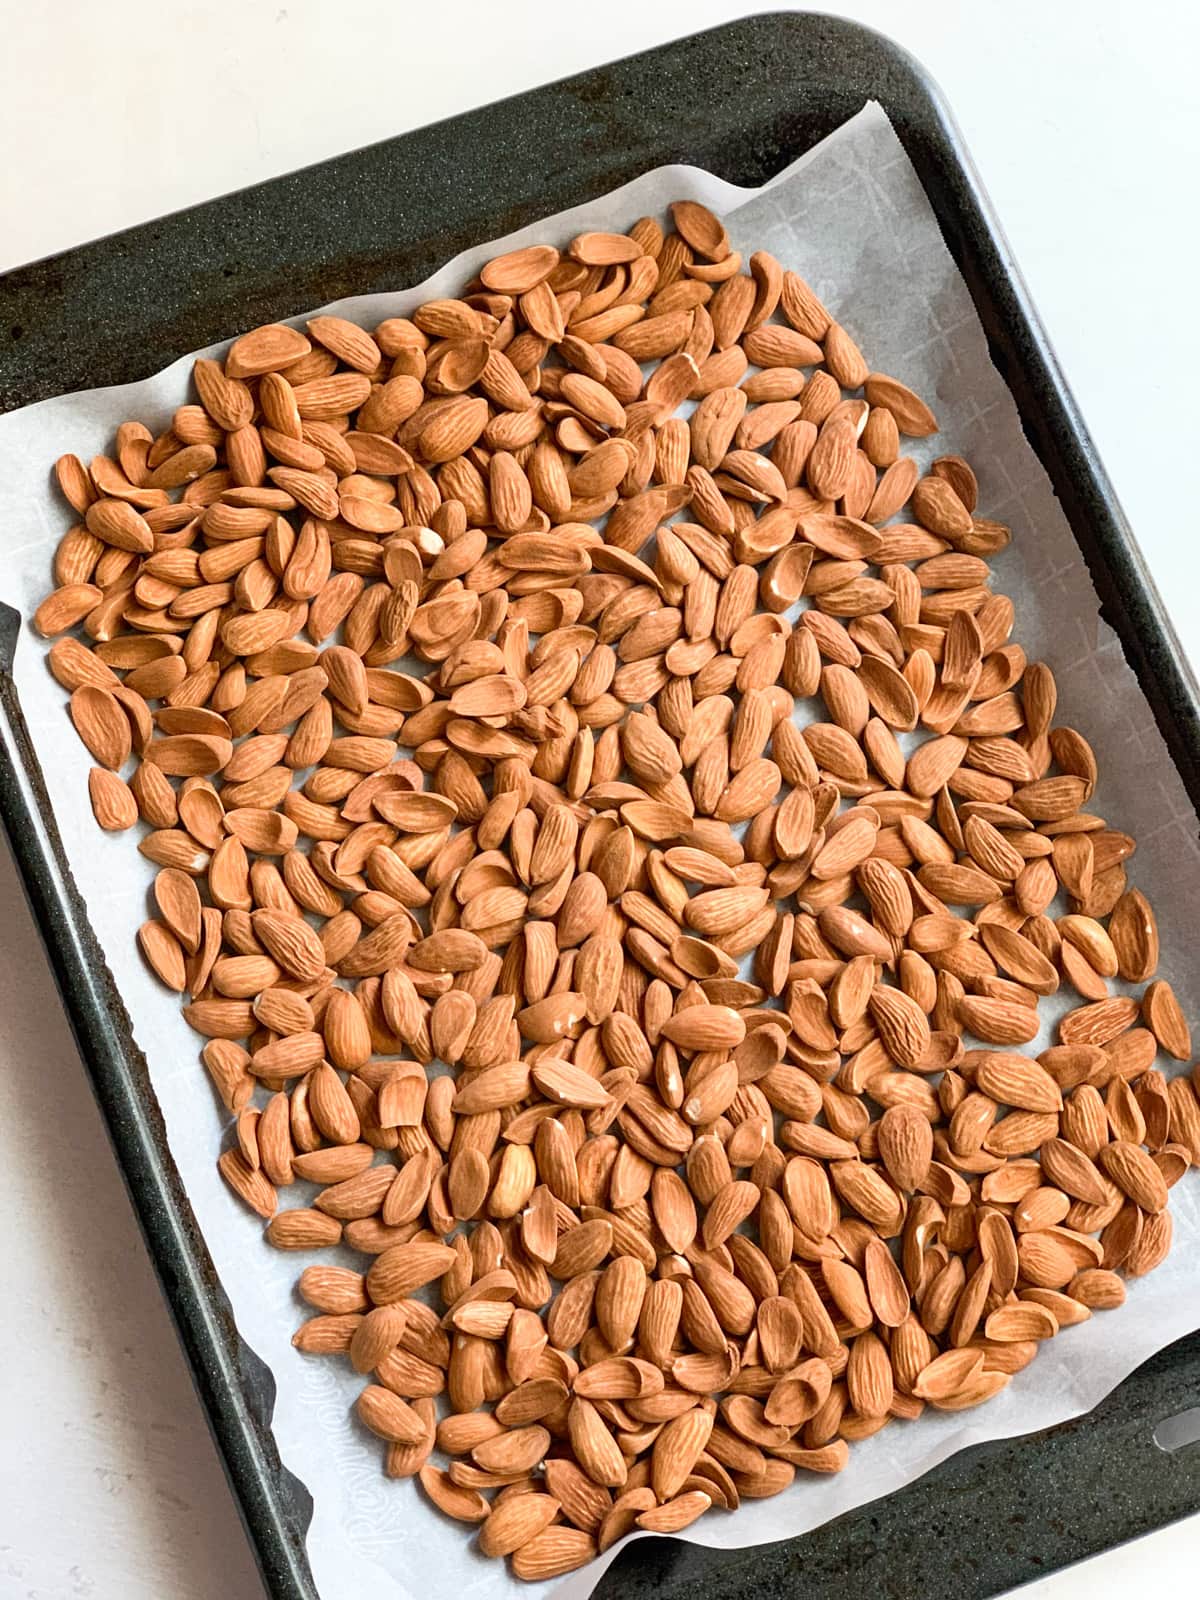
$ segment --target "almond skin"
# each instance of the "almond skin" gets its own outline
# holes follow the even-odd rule
[[[901,1188],[912,1191],[920,1187],[928,1170],[933,1151],[933,1135],[927,1118],[913,1106],[897,1105],[885,1111],[879,1127],[879,1151],[890,1175]]]
[[[98,825],[107,831],[124,831],[133,826],[138,817],[137,802],[128,786],[119,776],[103,767],[94,767],[89,774],[89,795]]]
[[[868,1002],[868,1008],[880,1034],[881,1041],[899,1065],[911,1068],[919,1066],[929,1048],[930,1032],[928,1019],[918,1004],[902,991],[877,985]]]

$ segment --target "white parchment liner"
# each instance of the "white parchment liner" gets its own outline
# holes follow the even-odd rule
[[[1096,595],[1046,475],[1022,435],[1013,401],[991,362],[968,292],[944,245],[921,186],[884,113],[873,104],[763,189],[745,191],[693,168],[663,167],[596,201],[465,253],[417,288],[343,301],[330,309],[370,326],[434,296],[454,296],[490,255],[540,238],[563,244],[582,229],[622,228],[680,197],[700,199],[725,217],[735,248],[767,248],[806,278],[857,340],[873,366],[909,382],[936,409],[942,433],[914,448],[920,458],[961,451],[979,471],[982,512],[1012,525],[1015,542],[994,563],[997,585],[1016,601],[1016,640],[1055,669],[1060,690],[1059,717],[1087,734],[1098,752],[1102,781],[1091,807],[1139,840],[1130,878],[1153,899],[1163,932],[1163,967],[1190,1018],[1200,1016],[1200,980],[1187,946],[1200,889],[1195,817],[1143,697],[1111,631],[1099,619]],[[18,651],[17,680],[69,860],[150,1067],[174,1155],[245,1339],[273,1370],[279,1387],[273,1424],[282,1459],[313,1493],[308,1550],[322,1600],[354,1596],[439,1597],[589,1591],[600,1563],[558,1584],[531,1587],[511,1581],[504,1565],[475,1555],[465,1530],[434,1513],[413,1485],[383,1478],[380,1445],[353,1421],[349,1409],[362,1382],[341,1361],[300,1356],[289,1341],[304,1313],[292,1288],[304,1261],[264,1245],[260,1226],[224,1188],[214,1167],[225,1121],[197,1058],[197,1039],[134,951],[152,872],[129,835],[105,836],[96,828],[86,797],[87,755],[67,721],[64,693],[44,668],[44,643],[28,632]],[[1172,1191],[1175,1248],[1160,1270],[1130,1285],[1128,1304],[1061,1335],[992,1404],[961,1415],[928,1413],[852,1447],[850,1466],[840,1477],[803,1479],[777,1498],[706,1516],[681,1537],[727,1549],[792,1537],[906,1484],[965,1445],[1040,1429],[1088,1410],[1148,1356],[1200,1325],[1200,1185],[1192,1172]],[[52,552],[70,517],[51,485],[50,465],[65,450],[84,458],[110,449],[117,424],[136,416],[157,432],[186,395],[191,356],[144,383],[73,394],[0,417],[0,596],[28,615],[49,587]]]

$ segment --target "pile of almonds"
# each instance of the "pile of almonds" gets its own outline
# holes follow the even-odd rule
[[[977,513],[976,477],[961,457],[941,456],[924,475],[901,441],[936,431],[928,406],[869,362],[802,280],[761,251],[744,266],[717,217],[684,201],[668,233],[653,219],[495,258],[463,292],[366,331],[333,315],[257,329],[193,368],[196,395],[159,435],[128,421],[110,457],[60,459],[57,480],[78,518],[55,556],[56,587],[34,616],[94,767],[90,797],[102,828],[148,827],[138,848],[158,869],[141,950],[184,1007],[233,1126],[219,1168],[280,1249],[356,1251],[363,1266],[308,1264],[298,1349],[344,1357],[367,1380],[356,1406],[396,1477],[415,1475],[441,1511],[479,1527],[478,1546],[529,1579],[568,1572],[635,1527],[664,1532],[846,1463],[849,1445],[897,1420],[986,1401],[1057,1332],[1123,1300],[1123,1279],[1155,1267],[1170,1248],[1169,1188],[1200,1156],[1200,1081],[1157,1065],[1191,1058],[1188,1026],[1158,966],[1154,912],[1125,876],[1135,841],[1089,811],[1097,764],[1083,735],[1057,723],[1054,675],[1026,658],[987,565],[1010,531]],[[1040,996],[1078,995],[1036,1058]]]

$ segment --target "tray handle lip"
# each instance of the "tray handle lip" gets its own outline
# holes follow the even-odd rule
[[[21,620],[12,606],[0,603],[0,816],[82,1060],[101,1110],[134,1211],[187,1355],[189,1369],[262,1573],[278,1600],[318,1600],[303,1543],[312,1503],[305,1488],[280,1461],[270,1425],[276,1387],[270,1370],[241,1336],[168,1146],[160,1112],[128,1014],[110,974],[67,861],[39,762],[23,716],[12,668]]]

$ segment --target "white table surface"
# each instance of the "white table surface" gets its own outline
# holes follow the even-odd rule
[[[0,270],[760,7],[709,0],[610,0],[597,8],[537,0],[413,7],[386,0],[242,0],[166,5],[157,0],[60,0],[52,7],[0,0]],[[0,1600],[261,1600],[262,1590],[7,854],[0,850],[0,1212],[6,1219],[0,1349],[5,1426],[0,1431]],[[1200,142],[1194,87],[1200,8],[1175,0],[845,0],[825,7],[892,33],[928,66],[947,94],[1186,649],[1200,660],[1191,397],[1200,351],[1194,287],[1199,234],[1194,197]],[[1020,1591],[1029,1600],[1106,1600],[1139,1582],[1182,1595],[1194,1591],[1200,1516]]]

